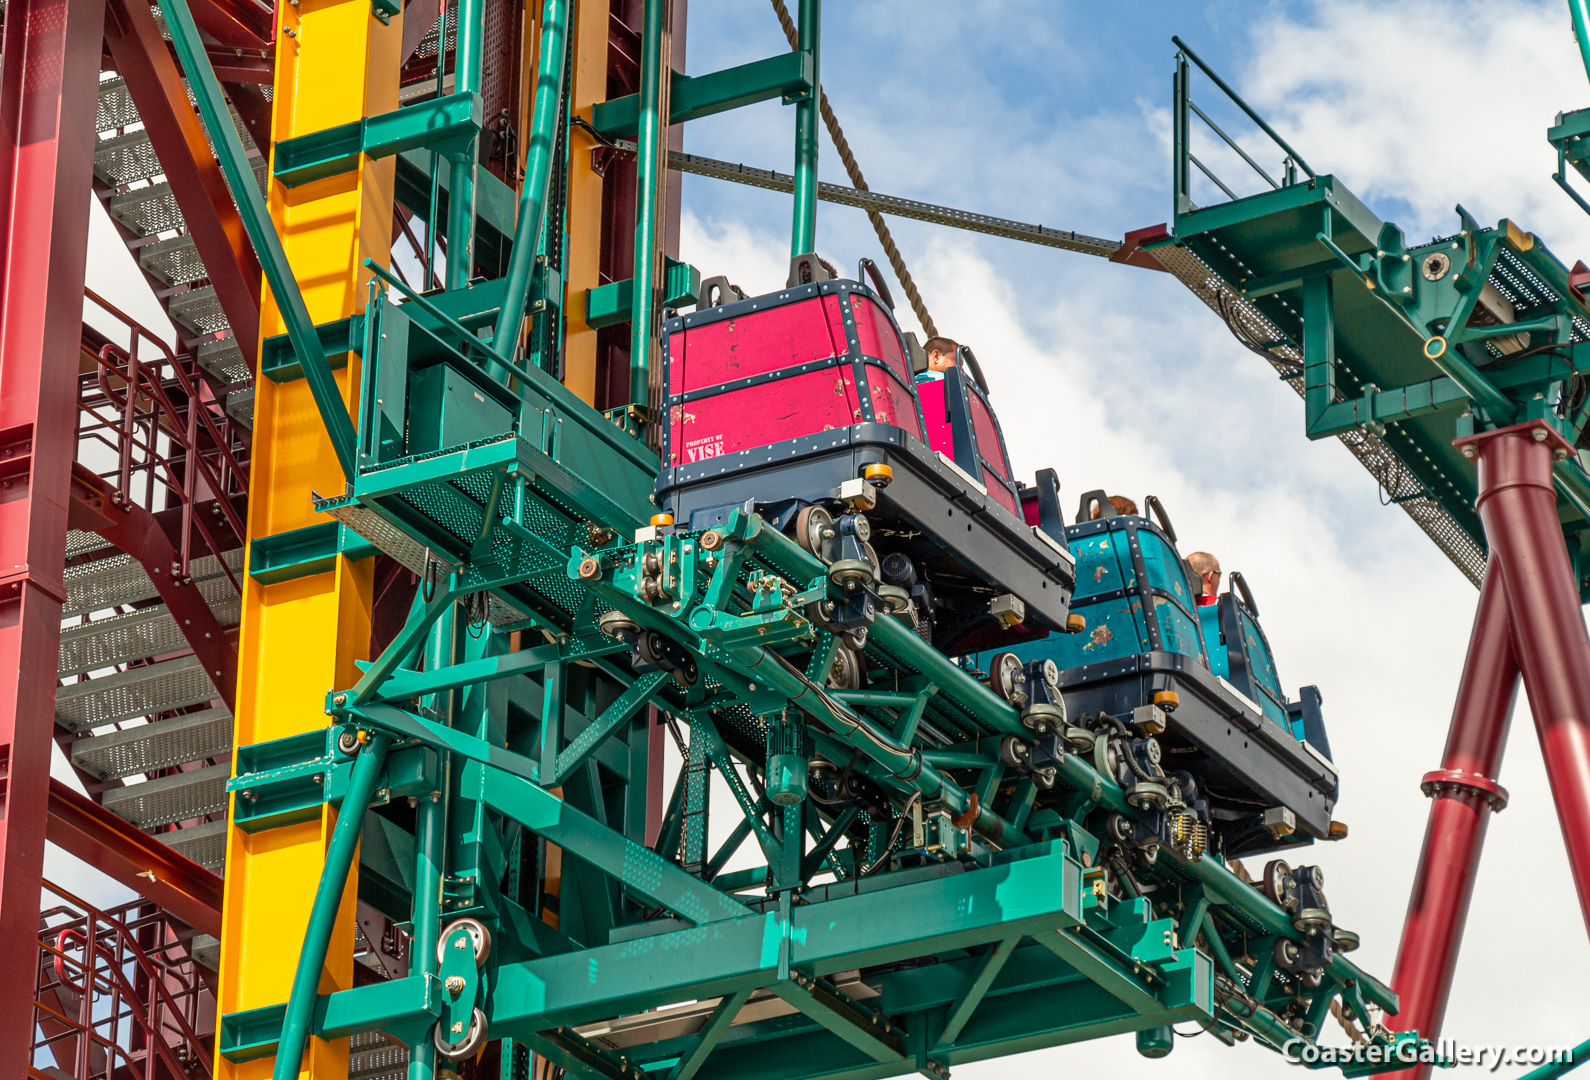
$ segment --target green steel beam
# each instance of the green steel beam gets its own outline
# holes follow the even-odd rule
[[[235,128],[225,98],[186,0],[160,0],[172,41],[239,212],[244,228],[259,258],[266,281],[274,297],[343,473],[351,481],[355,474],[355,432],[318,335]]]
[[[993,944],[979,960],[973,978],[951,1005],[942,1030],[934,1049],[946,1049],[953,1045],[1020,942],[1020,937],[1009,937]]]
[[[654,702],[666,683],[671,681],[670,676],[661,670],[641,674],[599,717],[583,730],[556,756],[554,777],[551,786],[559,786],[577,769],[583,766],[586,761],[608,737],[633,718],[637,712]],[[543,727],[557,725],[547,718],[558,715],[548,711],[543,711]]]
[[[636,202],[630,345],[629,404],[642,410],[649,409],[656,313],[654,292],[657,272],[662,155],[665,151],[666,133],[663,80],[672,76],[665,68],[662,51],[667,0],[643,0],[641,57],[637,131]],[[656,418],[645,417],[647,424]]]
[[[607,283],[588,290],[586,294],[586,322],[591,328],[600,329],[629,322],[634,308],[633,283],[632,278]],[[673,307],[698,303],[701,281],[700,271],[694,267],[665,256],[664,288],[662,302],[664,306]]]
[[[1153,990],[1144,984],[1138,974],[1112,960],[1100,947],[1073,930],[1064,928],[1051,933],[1034,935],[1035,940],[1090,980],[1141,1014],[1152,1015],[1160,1010],[1159,1002]]]
[[[375,555],[379,549],[340,523],[331,521],[250,540],[247,572],[250,577],[264,584],[274,584],[328,571],[333,568],[338,554],[355,561]]]
[[[568,63],[567,39],[570,0],[544,0],[541,17],[541,33],[533,110],[528,138],[513,245],[502,309],[492,339],[497,350],[510,357],[516,355],[525,317],[535,259],[544,229]]]
[[[450,158],[465,152],[482,129],[481,100],[479,93],[460,92],[275,143],[273,176],[286,187],[294,187],[357,169],[361,157],[382,158],[425,147]]]
[[[675,71],[671,75],[670,126],[779,97],[787,104],[811,99],[817,82],[815,58],[804,52],[790,52],[705,75],[691,77]],[[641,104],[640,94],[632,94],[597,104],[592,111],[592,126],[607,139],[634,138],[639,128]]]
[[[346,366],[349,353],[360,351],[363,336],[364,316],[358,314],[314,327],[327,362],[333,370]],[[285,383],[304,377],[303,368],[298,362],[291,339],[286,333],[265,338],[260,357],[260,374],[276,383]]]
[[[1587,75],[1590,76],[1590,6],[1587,6],[1587,0],[1568,0],[1575,37]]]
[[[446,289],[450,291],[465,288],[472,274],[475,258],[476,183],[478,137],[471,136],[449,157],[450,191],[447,227]],[[485,8],[484,0],[454,0],[457,6],[454,52],[455,95],[476,95],[482,90]],[[440,26],[445,33],[445,18]]]
[[[328,845],[284,1016],[273,1071],[273,1080],[296,1080],[307,1041],[311,1035],[318,988],[345,887],[356,854],[365,815],[390,744],[390,737],[377,731],[360,752]]]
[[[667,1080],[692,1080],[746,1003],[751,995],[751,990],[740,990],[723,998],[701,1029],[693,1038],[689,1047],[668,1074]]]
[[[774,993],[837,1037],[879,1062],[898,1063],[905,1059],[905,1049],[903,1041],[887,1019],[866,1011],[819,981],[806,978],[797,973],[792,978],[799,981],[781,980],[770,986]]]
[[[818,183],[819,130],[820,122],[818,94],[809,93],[796,104],[793,211],[791,242],[791,258],[815,251],[815,236]],[[820,26],[822,0],[798,0],[798,50],[790,55],[809,57],[811,85],[820,85]]]

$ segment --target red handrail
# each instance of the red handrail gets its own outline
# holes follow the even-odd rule
[[[189,578],[194,531],[217,557],[222,551],[204,518],[195,512],[200,480],[214,497],[214,506],[237,537],[245,536],[246,526],[230,496],[246,493],[249,469],[239,452],[244,447],[225,411],[198,371],[196,361],[186,354],[176,355],[156,334],[88,288],[84,295],[123,324],[129,336],[126,348],[114,343],[84,348],[98,361],[91,380],[107,410],[88,399],[94,395],[79,391],[79,410],[94,422],[80,425],[79,439],[102,443],[116,455],[116,484],[121,499],[134,500],[134,473],[141,473],[144,481],[143,506],[154,511],[154,484],[158,481],[182,509],[182,526],[178,548],[180,578]],[[222,569],[241,593],[240,582],[222,559]],[[154,345],[155,354],[139,349],[144,341]]]

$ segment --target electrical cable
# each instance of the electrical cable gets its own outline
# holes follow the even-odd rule
[[[858,878],[868,876],[877,870],[887,859],[892,852],[902,830],[906,819],[921,798],[921,791],[915,791],[902,807],[883,850],[875,860],[858,872]]]
[[[866,210],[867,215],[882,245],[891,267],[904,290],[914,313],[929,338],[938,336],[938,331],[885,221],[878,211]],[[823,90],[819,85],[819,110],[853,186],[859,190],[869,190],[855,157]],[[783,0],[770,0],[792,51],[798,48],[798,30]]]

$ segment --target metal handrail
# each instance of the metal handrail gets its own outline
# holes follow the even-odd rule
[[[145,474],[145,503],[153,500],[153,485],[157,480],[181,504],[182,522],[178,547],[179,576],[187,579],[193,554],[192,536],[196,530],[206,546],[219,558],[223,553],[206,521],[194,511],[201,479],[215,497],[215,507],[236,536],[245,536],[246,525],[229,496],[246,493],[250,469],[235,451],[243,446],[233,432],[231,419],[222,415],[218,424],[215,413],[220,404],[196,370],[196,361],[184,354],[175,354],[158,335],[90,289],[84,295],[123,324],[129,334],[127,348],[111,342],[91,351],[98,365],[92,376],[102,397],[118,415],[109,418],[79,393],[79,410],[97,423],[79,426],[79,439],[101,441],[117,455],[117,492],[122,499],[132,500],[134,472]],[[157,351],[150,360],[140,355],[140,343],[151,342]],[[222,570],[240,594],[241,584],[222,558]],[[177,453],[162,451],[161,435],[170,441]],[[173,386],[185,398],[185,406],[172,399]]]
[[[1295,150],[1210,67],[1178,36],[1173,36],[1172,40],[1182,55],[1193,62],[1223,92],[1302,169],[1311,179],[1316,177],[1315,173]]]
[[[205,1037],[196,1032],[206,992],[190,958],[164,955],[177,946],[173,929],[164,913],[150,915],[147,902],[140,900],[104,911],[46,880],[45,889],[63,902],[40,913],[40,948],[35,987],[35,1051],[47,1048],[64,1068],[69,1056],[72,1073],[79,1078],[117,1074],[152,1080],[159,1074],[209,1077],[213,1071]],[[69,1004],[58,996],[62,992],[76,999],[75,1017],[55,1006]]]

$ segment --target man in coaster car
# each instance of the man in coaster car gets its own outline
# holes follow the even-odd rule
[[[1219,586],[1222,573],[1218,559],[1210,553],[1199,551],[1188,555],[1186,561],[1195,577],[1196,603],[1201,607],[1218,603]]]
[[[935,336],[927,341],[923,347],[928,363],[927,369],[915,376],[915,382],[919,383],[943,380],[945,372],[955,366],[959,345],[951,339],[940,336]]]

